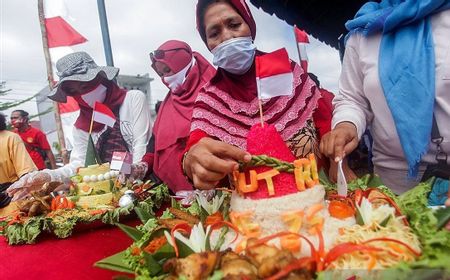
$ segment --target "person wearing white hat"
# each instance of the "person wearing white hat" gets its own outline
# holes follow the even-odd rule
[[[126,90],[119,88],[115,80],[120,69],[109,66],[98,66],[86,52],[76,52],[65,56],[56,62],[57,72],[60,80],[48,97],[55,101],[65,103],[68,95],[72,97],[78,102],[80,109],[80,114],[73,127],[74,145],[69,164],[55,170],[44,170],[26,175],[8,188],[7,193],[13,197],[13,201],[26,197],[29,191],[49,181],[63,181],[74,175],[77,169],[85,164],[86,154],[89,138],[89,133],[94,104],[98,102],[104,104],[114,113],[116,120],[114,127],[108,127],[103,124],[94,122],[91,135],[97,152],[103,162],[110,162],[113,151],[126,151],[132,154],[134,163],[139,162],[146,151],[146,147],[151,135],[151,121],[149,108],[144,93],[138,90]]]

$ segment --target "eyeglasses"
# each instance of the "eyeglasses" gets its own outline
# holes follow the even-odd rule
[[[155,63],[156,58],[157,59],[159,60],[164,58],[165,57],[165,53],[167,52],[180,50],[184,50],[189,53],[191,52],[188,49],[184,48],[175,48],[173,49],[163,50],[159,50],[159,49],[152,52],[149,55],[152,62],[153,63]]]

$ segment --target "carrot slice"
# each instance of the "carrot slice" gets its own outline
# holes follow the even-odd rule
[[[246,181],[246,177],[245,173],[239,173],[238,178],[238,188],[241,193],[245,193],[254,192],[258,189],[257,176],[257,174],[255,170],[251,170],[249,171],[250,179],[250,185],[247,185]]]
[[[267,185],[269,197],[270,196],[276,195],[275,194],[274,186],[272,178],[280,173],[279,171],[275,169],[271,169],[271,170],[261,173],[257,175],[257,179],[260,180],[264,179],[265,180]]]
[[[223,216],[221,212],[217,211],[217,212],[213,214],[206,217],[205,222],[205,226],[212,225],[217,223],[223,221]]]
[[[345,254],[352,253],[358,251],[364,251],[371,252],[382,251],[382,249],[362,244],[357,244],[349,242],[347,242],[339,244],[331,249],[326,255],[324,259],[325,268],[332,262],[339,258],[341,256]]]
[[[399,244],[405,247],[411,252],[418,257],[421,256],[421,252],[419,252],[415,250],[407,244],[399,240],[391,238],[372,238],[374,239],[370,239],[363,242],[363,244],[365,244],[377,241],[392,242]]]
[[[315,204],[308,208],[306,212],[306,218],[307,220],[311,220],[316,213],[320,211],[324,208],[324,205],[321,203],[317,203],[319,204]]]
[[[370,271],[376,266],[377,260],[376,256],[373,254],[369,253],[369,259],[370,257],[369,262],[367,268]]]
[[[288,235],[280,238],[280,243],[281,247],[285,249],[291,251],[289,252],[295,253],[299,252],[301,249],[301,241],[298,236],[294,235]]]

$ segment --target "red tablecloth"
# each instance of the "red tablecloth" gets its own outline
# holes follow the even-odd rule
[[[39,237],[36,244],[28,245],[16,245],[12,246],[8,245],[4,237],[0,237],[0,279],[5,280],[14,279],[62,279],[67,280],[98,279],[110,279],[115,275],[120,275],[118,273],[94,267],[93,264],[97,261],[126,249],[132,242],[130,238],[123,232],[115,226],[103,226],[92,229],[86,229],[77,231],[70,237],[66,239],[58,239],[51,235]],[[126,223],[132,226],[139,224],[139,221],[133,220]]]

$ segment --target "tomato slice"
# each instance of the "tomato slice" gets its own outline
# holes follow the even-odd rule
[[[355,215],[355,209],[351,207],[351,206],[344,202],[335,200],[331,200],[329,204],[328,209],[329,212],[332,217],[339,219],[345,219],[351,217]]]

